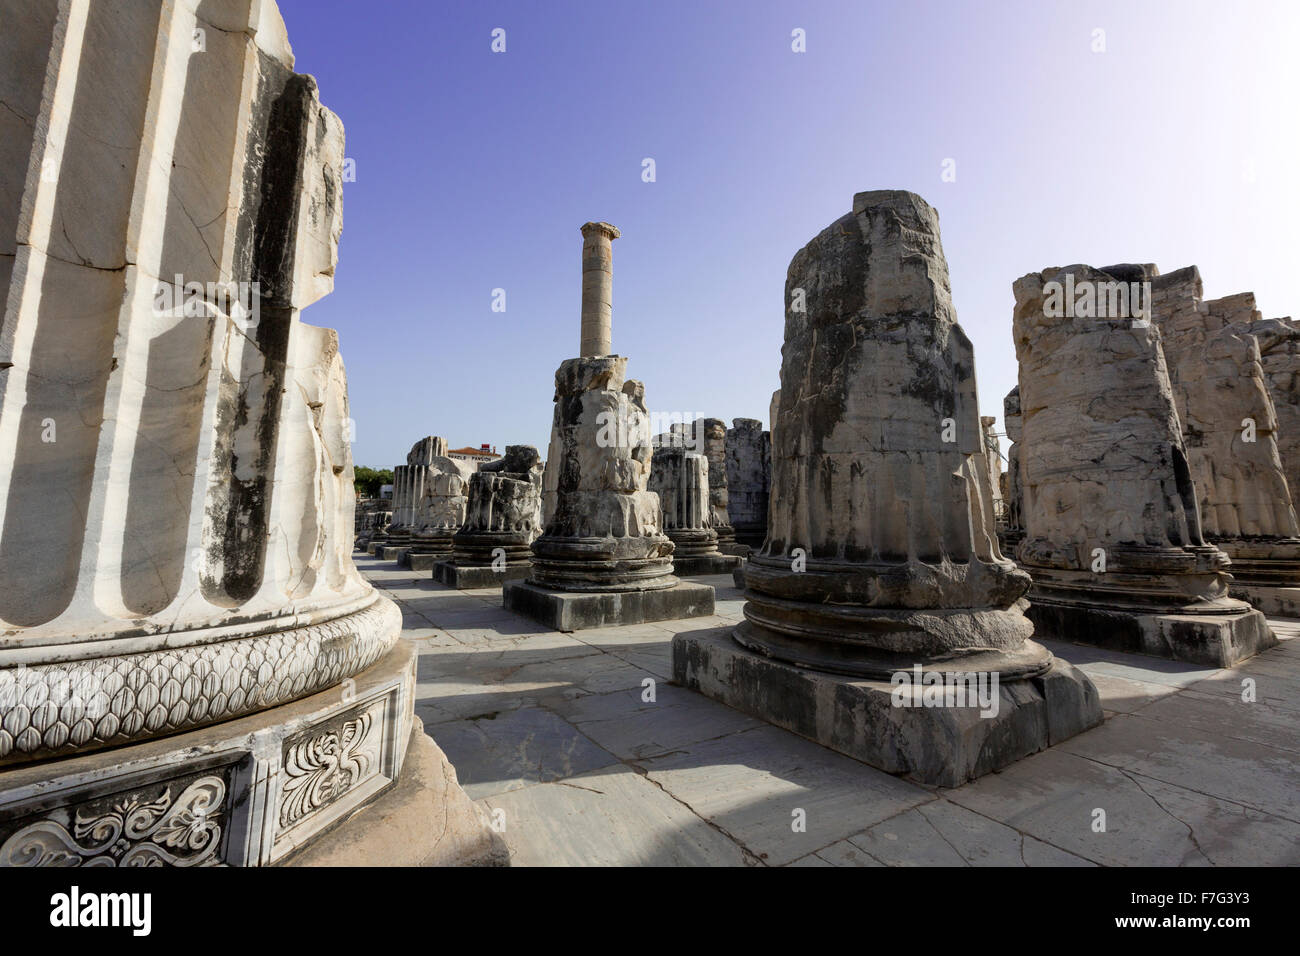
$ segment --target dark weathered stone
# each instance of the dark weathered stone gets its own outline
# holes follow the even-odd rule
[[[511,581],[504,586],[504,606],[533,618],[551,628],[565,632],[591,628],[617,626],[713,615],[715,592],[711,586],[674,579],[671,587],[649,590],[640,589],[594,592],[560,591],[538,586],[530,581]]]
[[[755,653],[735,643],[728,627],[679,632],[673,639],[673,682],[891,773],[906,774],[925,784],[952,787],[1001,768],[1097,725],[1104,719],[1096,689],[1086,676],[1057,658],[1046,671],[1025,680],[999,684],[996,715],[982,718],[978,707],[897,707],[889,681],[870,681],[807,669]]]

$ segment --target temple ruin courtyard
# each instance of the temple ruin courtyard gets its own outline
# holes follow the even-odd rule
[[[1300,620],[1269,619],[1280,644],[1230,669],[1207,667],[1047,640],[1050,651],[1081,669],[1099,689],[1105,724],[957,789],[935,788],[893,776],[673,685],[670,644],[676,630],[739,623],[743,599],[728,575],[695,578],[716,588],[716,617],[560,633],[502,608],[501,589],[457,591],[373,557],[356,558],[364,576],[402,608],[402,639],[418,649],[415,713],[452,762],[465,792],[490,815],[500,809],[513,865],[912,866],[1300,865]],[[1241,704],[1242,680],[1256,681],[1257,703]],[[1106,833],[1092,831],[1096,808],[1106,812]],[[654,679],[656,703],[643,702],[645,679]],[[793,813],[806,812],[806,832],[794,832]]]

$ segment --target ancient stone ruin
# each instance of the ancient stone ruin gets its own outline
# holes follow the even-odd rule
[[[453,537],[465,522],[468,482],[474,468],[470,463],[453,459],[446,455],[447,444],[445,439],[431,436],[423,439],[414,446],[408,458],[409,507],[410,521],[406,546],[396,555],[399,566],[418,571],[431,571],[436,563],[451,556],[453,549]]]
[[[788,272],[780,404],[772,428],[772,493],[767,540],[745,565],[745,621],[739,627],[680,632],[672,642],[675,681],[892,772],[908,772],[925,781],[950,787],[1011,762],[1101,722],[1097,693],[1086,677],[1033,641],[1022,598],[1031,580],[998,550],[978,413],[972,349],[954,314],[935,211],[911,192],[883,191],[855,195],[853,209],[796,253]],[[956,687],[977,673],[996,686],[986,708],[922,705],[924,687]]]
[[[394,466],[394,475],[393,516],[383,540],[372,539],[374,549],[373,554],[384,560],[398,560],[403,552],[409,548],[415,509],[412,466],[408,463]]]
[[[722,554],[718,548],[718,537],[713,525],[713,512],[710,504],[709,461],[704,455],[689,451],[682,445],[664,443],[654,449],[648,489],[658,495],[662,510],[664,531],[673,544],[673,571],[679,575],[729,574],[741,562],[738,557]]]
[[[377,864],[382,847],[352,844],[348,835],[376,813],[407,822],[416,838],[381,862],[452,862],[489,856],[495,840],[435,745],[412,717],[415,651],[399,639],[400,611],[360,577],[352,561],[354,499],[346,382],[335,333],[301,324],[298,313],[331,290],[341,221],[342,126],[320,102],[313,78],[292,72],[293,57],[274,3],[215,3],[120,4],[32,2],[2,27],[22,56],[3,62],[6,168],[0,182],[1,367],[0,619],[0,865],[267,865],[289,860]]]
[[[1204,538],[1195,484],[1158,328],[1143,318],[1064,314],[1048,302],[1053,289],[1145,281],[1150,272],[1143,266],[1110,266],[1102,270],[1077,265],[1028,274],[1015,282],[1014,340],[1019,361],[1020,436],[1017,443],[1023,536],[1016,558],[1033,575],[1030,615],[1041,635],[1223,667],[1252,654],[1275,641],[1259,612],[1229,595],[1229,557]]]
[[[1021,438],[1021,423],[1020,392],[1018,384],[1005,397],[1003,402],[1005,431],[1010,443],[1007,453],[1007,467],[1000,477],[1000,485],[1003,502],[1003,517],[998,526],[999,540],[1004,553],[1014,558],[1020,542],[1024,536],[1022,519],[1023,495],[1020,472],[1019,442]]]
[[[611,354],[612,242],[620,233],[608,223],[590,222],[584,225],[581,357],[565,360],[556,372],[555,409],[546,469],[552,477],[543,482],[553,500],[543,534],[533,542],[530,578],[506,583],[504,604],[560,630],[712,614],[714,594],[712,587],[678,580],[672,573],[673,544],[662,531],[659,497],[648,489],[652,441],[642,383],[625,378],[627,358]]]
[[[1261,367],[1277,419],[1276,443],[1293,502],[1300,489],[1300,322],[1289,318],[1269,319],[1255,318],[1249,328],[1259,344]]]
[[[1278,420],[1262,366],[1260,344],[1253,331],[1261,319],[1251,292],[1203,302],[1200,271],[1194,265],[1163,276],[1148,268],[1152,292],[1152,321],[1159,327],[1192,478],[1196,487],[1204,537],[1231,558],[1231,593],[1269,614],[1300,614],[1300,531],[1277,441]]]
[[[770,434],[763,430],[761,421],[745,418],[735,418],[732,428],[726,430],[725,445],[728,515],[735,532],[735,541],[740,545],[753,549],[761,546],[766,535],[771,464]]]
[[[731,524],[729,509],[729,494],[727,464],[726,427],[722,419],[706,418],[695,422],[695,432],[702,452],[709,461],[710,508],[712,515],[713,528],[718,536],[718,548],[723,554],[745,556],[750,551],[747,546],[737,544],[735,528]]]
[[[537,448],[525,445],[510,445],[501,459],[483,465],[469,477],[468,506],[464,526],[454,537],[454,554],[434,565],[432,574],[436,580],[453,587],[465,589],[499,586],[506,581],[526,577],[530,572],[530,546],[542,529],[542,486],[543,466]]]

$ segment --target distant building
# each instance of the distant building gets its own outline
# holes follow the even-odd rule
[[[470,463],[475,471],[484,464],[498,460],[502,457],[494,446],[484,443],[477,448],[469,447],[449,450],[446,455],[451,459]]]
[[[392,499],[394,491],[394,484],[389,483],[381,485],[379,497],[385,499]]]

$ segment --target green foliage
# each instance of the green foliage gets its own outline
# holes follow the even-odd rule
[[[358,497],[374,498],[379,496],[382,485],[393,483],[394,472],[390,469],[377,470],[364,466],[354,466],[354,486]]]

